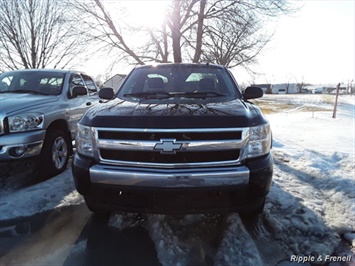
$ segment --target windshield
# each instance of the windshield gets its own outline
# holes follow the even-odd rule
[[[10,72],[4,73],[0,75],[0,93],[26,93],[48,95],[59,95],[61,94],[64,77],[65,73],[61,73],[48,71],[17,71],[15,72]]]
[[[239,97],[238,90],[235,84],[226,69],[209,65],[202,65],[166,64],[168,65],[149,66],[138,68],[133,70],[119,90],[118,97],[127,100],[135,101],[142,102],[140,101],[158,102],[164,99],[164,102],[187,102],[191,101],[195,102],[204,101],[225,101],[226,99],[233,99]]]

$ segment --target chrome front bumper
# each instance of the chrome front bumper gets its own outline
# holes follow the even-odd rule
[[[4,135],[0,136],[0,161],[5,160],[10,160],[23,158],[35,156],[40,154],[45,136],[46,130],[41,130],[39,131],[33,131],[21,133],[12,134]],[[15,149],[23,149],[24,154],[20,155],[16,155]]]
[[[249,169],[244,166],[230,167],[221,169],[221,168],[188,169],[163,170],[151,169],[124,168],[116,166],[94,165],[89,169],[90,175],[90,180],[92,184],[111,185],[138,187],[164,188],[193,187],[203,187],[230,186],[248,184],[249,182]]]

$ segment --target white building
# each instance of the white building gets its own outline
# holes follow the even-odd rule
[[[293,94],[298,93],[297,86],[297,84],[295,83],[285,83],[281,84],[273,84],[271,85],[272,93],[275,94]]]
[[[311,86],[307,86],[307,88],[311,93],[316,94],[328,93],[327,88],[325,86],[319,85],[309,85]],[[335,87],[334,90],[336,89]]]

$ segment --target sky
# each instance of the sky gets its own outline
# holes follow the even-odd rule
[[[352,253],[352,263],[355,258],[355,236],[354,145],[354,117],[355,95],[340,95],[336,119],[332,118],[334,95],[310,94],[301,94],[290,97],[286,95],[267,95],[257,100],[257,105],[276,109],[275,113],[266,113],[273,132],[274,173],[272,186],[267,198],[264,212],[258,223],[247,228],[236,213],[232,213],[226,217],[226,227],[221,231],[212,225],[217,223],[213,217],[201,215],[188,215],[178,218],[168,215],[147,215],[138,222],[131,218],[135,214],[111,215],[109,226],[122,230],[127,227],[142,226],[148,231],[150,237],[154,243],[160,265],[201,265],[190,260],[194,258],[190,253],[198,247],[207,255],[211,257],[217,265],[282,265],[277,263],[285,259],[285,265],[297,265],[289,263],[291,254],[302,256],[311,254],[328,255],[349,255],[339,250],[340,235],[353,244]],[[61,174],[38,184],[20,189],[14,188],[21,175],[13,178],[13,185],[0,189],[0,224],[9,226],[0,228],[0,238],[5,235],[18,236],[15,226],[9,222],[13,219],[15,225],[23,220],[16,218],[29,216],[46,211],[53,211],[53,217],[59,214],[53,210],[68,206],[83,204],[83,198],[75,191],[70,167]],[[72,239],[79,239],[79,235],[71,235],[67,244],[63,244],[59,250],[51,250],[52,245],[36,247],[36,240],[30,246],[14,245],[11,251],[0,258],[3,265],[63,265],[70,250],[75,250],[76,254],[85,254],[86,239],[76,243]],[[216,252],[208,245],[207,237],[201,234],[204,224],[210,224],[210,233],[221,232],[221,240]],[[50,233],[52,241],[58,241],[59,234]],[[31,253],[31,260],[25,255]],[[38,236],[44,236],[40,230]],[[67,227],[60,223],[61,227]]]
[[[258,63],[250,67],[255,74],[251,74],[240,67],[232,70],[239,83],[294,83],[301,82],[315,84],[334,84],[341,83],[346,85],[355,79],[355,57],[354,53],[355,47],[354,39],[355,29],[355,0],[315,0],[311,1],[290,1],[293,5],[301,7],[295,14],[279,17],[276,23],[272,20],[264,26],[267,31],[275,31],[274,37],[260,55],[258,59]],[[159,23],[160,17],[156,14],[163,13],[167,1],[130,1],[134,7],[134,18],[139,18],[149,24]],[[103,71],[108,71],[105,67],[98,68],[99,59],[95,59],[88,63],[85,70],[95,76],[99,75]],[[116,66],[109,75],[120,74],[125,74],[132,68],[125,66]]]
[[[281,83],[290,81],[293,82],[304,82],[316,84],[323,83],[337,84],[339,82],[347,84],[350,81],[355,79],[355,57],[354,53],[355,47],[354,41],[355,27],[355,0],[349,0],[325,1],[318,0],[311,1],[292,1],[301,6],[300,10],[295,14],[288,16],[284,16],[278,20],[274,38],[259,58],[259,64],[252,69],[260,74],[255,77],[255,81],[261,83]],[[235,70],[235,75],[240,74],[243,81],[247,81],[250,77],[242,71]]]

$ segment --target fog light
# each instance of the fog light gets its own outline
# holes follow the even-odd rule
[[[15,149],[15,153],[19,156],[22,156],[25,152],[25,151],[24,147],[18,147]]]
[[[21,146],[20,147],[16,147],[11,149],[10,150],[9,152],[12,157],[19,157],[23,156],[23,155],[25,152],[25,148]]]

